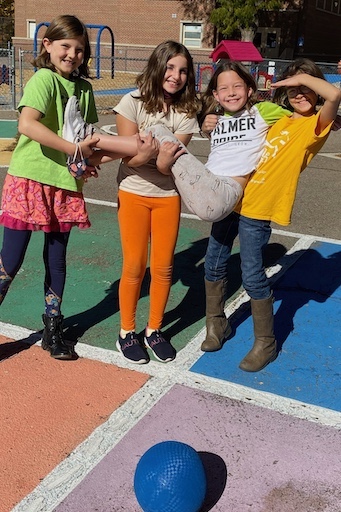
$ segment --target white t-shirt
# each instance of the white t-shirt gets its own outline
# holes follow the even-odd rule
[[[269,128],[277,121],[284,116],[291,113],[278,105],[270,102],[260,102],[252,106],[250,110],[245,109],[233,115],[226,114],[220,117],[215,128],[211,133],[211,150],[207,161],[206,166],[213,174],[223,177],[243,176],[251,173],[256,167],[261,155]]]
[[[160,112],[151,114],[147,114],[144,107],[144,103],[139,99],[139,91],[137,90],[125,95],[114,109],[114,112],[137,124],[140,134],[148,127],[157,124],[164,124],[172,133],[179,134],[191,134],[199,130],[196,118],[190,118],[184,113],[178,113],[171,108],[168,113]],[[178,195],[173,179],[171,175],[165,175],[159,172],[156,167],[156,162],[154,158],[146,164],[137,168],[129,167],[122,161],[119,168],[118,179],[119,188],[125,191],[145,196],[155,197],[166,196],[173,196]]]

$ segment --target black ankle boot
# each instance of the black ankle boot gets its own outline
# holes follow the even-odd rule
[[[43,322],[45,326],[42,337],[42,348],[49,351],[52,357],[56,359],[73,359],[75,356],[75,354],[71,347],[66,344],[63,338],[63,332],[62,327],[63,317],[62,315],[55,317],[48,317],[44,314],[42,317]]]

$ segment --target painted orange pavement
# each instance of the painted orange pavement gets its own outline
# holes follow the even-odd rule
[[[7,474],[7,479],[0,479],[1,512],[7,512],[37,486],[41,480],[77,446],[91,434],[94,429],[107,420],[111,413],[130,397],[147,381],[149,377],[134,371],[120,368],[108,364],[81,358],[75,361],[55,361],[38,346],[32,346],[0,336],[0,399],[1,403],[0,428],[1,433],[0,454],[2,474]]]

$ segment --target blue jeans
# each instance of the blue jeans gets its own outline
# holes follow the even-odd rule
[[[242,277],[242,283],[244,288],[252,299],[264,299],[269,297],[271,293],[269,282],[265,272],[263,261],[263,252],[270,238],[271,232],[271,228],[270,221],[256,220],[241,216],[234,212],[227,217],[219,222],[213,223],[206,253],[205,262],[205,278],[209,281],[215,281],[226,278],[228,262],[235,237],[239,234]]]

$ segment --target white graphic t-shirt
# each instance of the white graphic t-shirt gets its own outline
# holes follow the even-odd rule
[[[251,173],[256,167],[262,153],[268,130],[273,124],[284,116],[291,113],[278,105],[270,102],[260,102],[252,106],[250,110],[245,109],[233,115],[226,114],[219,117],[218,123],[215,128],[211,133],[211,149],[206,166],[212,173],[218,176],[243,176]]]

